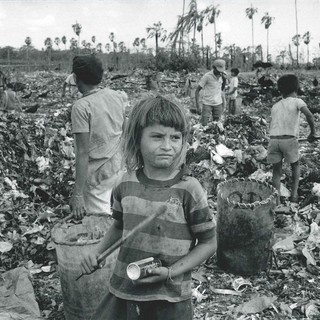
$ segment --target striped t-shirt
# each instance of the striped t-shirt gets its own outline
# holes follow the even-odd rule
[[[110,281],[110,292],[121,299],[138,301],[165,300],[172,302],[182,301],[191,298],[191,271],[177,277],[173,278],[173,282],[164,282],[142,285],[136,285],[127,277],[126,270],[128,264],[135,261],[150,257],[160,259],[163,266],[169,267],[189,253],[195,245],[197,239],[203,240],[215,237],[215,222],[214,217],[210,215],[207,202],[206,194],[198,181],[194,177],[184,176],[183,169],[173,179],[166,181],[153,180],[146,177],[141,169],[131,174],[125,174],[119,184],[115,187],[114,192],[113,217],[123,223],[123,237],[149,215],[166,205],[166,211],[158,216],[140,232],[122,245],[113,274]]]

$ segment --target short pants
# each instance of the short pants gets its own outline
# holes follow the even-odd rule
[[[164,300],[139,302],[135,301],[130,301],[121,299],[108,292],[107,294],[100,303],[96,311],[91,320],[192,320],[193,314],[191,298],[185,301],[173,303]]]
[[[298,161],[300,156],[299,155],[299,145],[298,141],[296,137],[291,137],[293,138],[283,139],[275,139],[271,138],[268,147],[268,152],[267,159],[268,163],[274,164],[279,162],[283,159],[288,163],[294,163]]]

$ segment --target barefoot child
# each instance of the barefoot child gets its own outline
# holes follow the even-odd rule
[[[158,96],[140,101],[132,110],[126,130],[124,148],[125,163],[128,171],[114,189],[113,217],[115,222],[99,245],[97,251],[89,254],[82,261],[81,268],[83,273],[88,273],[97,267],[96,257],[117,240],[126,234],[150,215],[164,206],[166,210],[158,216],[139,233],[121,247],[116,265],[110,281],[109,291],[101,303],[92,319],[111,320],[139,319],[144,320],[161,320],[165,319],[178,320],[192,320],[191,289],[191,270],[216,252],[215,221],[209,212],[206,195],[200,184],[195,178],[187,176],[183,165],[186,149],[188,133],[188,122],[183,111],[179,106],[163,97]],[[128,278],[126,271],[128,264],[149,257],[161,260],[162,266],[149,270],[147,277],[133,281]]]
[[[299,88],[298,78],[292,74],[288,74],[279,78],[278,83],[278,89],[282,95],[282,99],[273,106],[271,112],[270,135],[270,140],[268,148],[268,162],[273,165],[273,176],[272,181],[273,185],[278,191],[280,196],[280,181],[282,174],[282,169],[283,159],[291,165],[292,175],[292,187],[290,201],[293,202],[298,202],[298,187],[300,174],[299,157],[299,145],[298,140],[300,111],[305,115],[311,131],[308,140],[313,142],[315,133],[314,119],[312,114],[303,100],[297,97],[297,92]]]
[[[231,71],[231,77],[229,87],[227,94],[229,97],[229,114],[235,115],[236,113],[236,99],[238,95],[238,85],[239,81],[238,79],[239,69],[237,68],[232,68]]]

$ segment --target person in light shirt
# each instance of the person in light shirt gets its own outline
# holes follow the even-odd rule
[[[297,93],[299,89],[299,82],[297,77],[291,73],[280,77],[277,83],[278,89],[282,95],[282,99],[273,105],[271,112],[270,134],[270,139],[268,147],[268,154],[267,158],[268,162],[272,164],[273,170],[272,184],[278,191],[280,196],[280,181],[282,173],[283,160],[291,164],[292,176],[292,187],[290,201],[294,203],[298,203],[298,190],[300,174],[299,155],[299,145],[298,141],[300,112],[304,114],[311,130],[307,140],[311,142],[315,140],[315,132],[314,117],[303,100],[297,97]]]
[[[200,81],[195,93],[197,110],[200,110],[199,98],[199,94],[202,89],[203,91],[203,96],[202,101],[203,105],[201,115],[201,125],[206,126],[212,116],[212,121],[219,121],[225,108],[226,104],[226,100],[225,95],[223,90],[225,83],[225,61],[221,59],[218,59],[213,62],[213,69],[205,74]]]

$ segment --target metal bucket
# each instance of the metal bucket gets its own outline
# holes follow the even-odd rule
[[[217,263],[220,268],[228,272],[241,275],[252,275],[267,269],[271,250],[271,240],[273,232],[274,214],[274,208],[276,204],[277,190],[270,185],[253,179],[230,179],[219,184],[217,188],[218,193],[217,212]]]
[[[76,280],[77,276],[81,275],[80,264],[83,254],[91,251],[97,246],[104,234],[110,227],[113,221],[110,217],[105,215],[93,215],[87,216],[83,219],[81,224],[73,224],[69,223],[59,224],[54,227],[51,234],[52,238],[56,245],[56,249],[64,307],[65,316],[66,320],[89,320],[95,311],[100,301],[106,294],[110,279],[115,263],[118,251],[114,252],[111,256],[107,257],[105,265],[100,269],[89,275],[83,275],[80,279]]]

